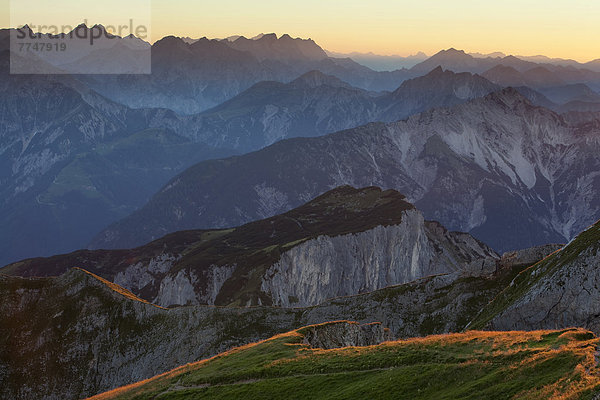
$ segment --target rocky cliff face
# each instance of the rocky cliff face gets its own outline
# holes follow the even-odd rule
[[[235,229],[219,231],[192,231],[175,234],[133,250],[105,251],[85,251],[44,259],[26,260],[7,267],[5,273],[28,276],[51,275],[64,272],[70,267],[81,266],[123,286],[142,298],[162,306],[194,304],[306,306],[315,305],[329,298],[357,294],[407,282],[435,274],[456,273],[466,276],[475,276],[494,272],[499,256],[487,246],[464,233],[449,232],[440,224],[424,221],[423,216],[397,192],[373,187],[356,189],[347,186],[332,190],[296,209],[282,215],[251,223]]]
[[[166,275],[160,283],[160,287],[157,296],[153,302],[157,304],[167,306],[174,305],[203,304],[214,305],[216,298],[225,282],[231,277],[236,267],[227,265],[223,266],[211,265],[201,278],[196,276],[193,271],[180,270],[175,276],[171,275]]]
[[[386,227],[380,226],[368,231],[333,237],[321,236],[296,246],[281,255],[280,260],[268,268],[262,279],[261,290],[272,299],[272,304],[280,306],[303,306],[314,305],[328,298],[351,295],[367,292],[437,274],[460,272],[470,275],[481,272],[469,264],[476,257],[476,262],[491,267],[495,267],[496,254],[487,247],[473,240],[474,247],[462,247],[463,254],[448,251],[449,243],[430,236],[421,214],[415,210],[407,210],[404,215],[400,224]],[[469,259],[462,258],[464,253]]]
[[[313,348],[330,349],[346,347],[365,346],[376,345],[394,339],[389,330],[378,323],[365,324],[361,325],[355,322],[340,321],[317,325],[313,325],[308,327],[303,331],[304,335],[303,343],[308,345]]]

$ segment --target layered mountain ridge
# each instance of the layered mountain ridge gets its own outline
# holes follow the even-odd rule
[[[438,56],[431,61],[433,72],[422,78],[416,71],[375,72],[350,60],[327,57],[314,41],[263,35],[252,40],[237,38],[224,41],[201,39],[187,43],[177,37],[167,37],[153,45],[153,74],[132,76],[118,75],[8,75],[9,60],[19,58],[10,52],[10,30],[0,30],[2,71],[6,72],[3,89],[7,94],[2,105],[5,123],[2,134],[0,163],[3,167],[0,176],[8,202],[0,213],[0,220],[7,228],[1,233],[0,264],[31,256],[43,256],[72,250],[84,246],[104,227],[132,213],[173,176],[199,161],[257,150],[285,138],[318,136],[376,121],[392,122],[435,107],[447,107],[499,89],[477,76],[436,70],[433,65],[450,65]],[[554,104],[539,93],[523,88],[518,90],[534,103],[560,111],[598,111],[591,74],[576,74],[582,67],[571,67],[571,78],[561,78],[561,82],[576,82],[565,86],[543,88],[554,100],[569,101],[565,104]],[[96,50],[104,51],[115,44],[133,48],[149,46],[135,37],[102,40]],[[54,112],[60,102],[65,102],[59,112]],[[117,57],[102,62],[119,62]],[[77,29],[105,28],[81,26]]]
[[[93,243],[94,247],[132,247],[174,231],[185,229],[231,226],[283,212],[336,186],[347,184],[357,187],[372,185],[399,190],[424,213],[425,218],[439,221],[450,229],[469,232],[499,251],[503,251],[553,242],[565,242],[581,229],[598,218],[599,207],[596,147],[600,136],[594,115],[580,119],[566,119],[549,110],[534,106],[514,89],[506,89],[452,108],[434,109],[395,123],[375,123],[318,138],[285,140],[257,152],[238,157],[199,163],[174,179],[143,208],[105,230]]]
[[[83,247],[106,225],[123,217],[145,203],[150,196],[177,173],[201,160],[256,150],[282,139],[299,136],[318,136],[381,119],[396,120],[429,106],[466,101],[452,95],[464,83],[477,78],[445,72],[446,87],[442,94],[431,93],[433,75],[415,79],[411,87],[423,87],[422,95],[409,100],[402,87],[395,92],[396,96],[378,95],[352,87],[335,77],[313,70],[287,84],[275,82],[260,83],[216,108],[192,116],[180,116],[166,109],[132,109],[110,101],[79,82],[63,76],[21,77],[7,74],[4,89],[12,94],[3,98],[2,107],[4,118],[3,152],[0,163],[5,166],[1,177],[6,205],[0,215],[6,227],[0,259],[0,264],[31,256],[50,255]],[[478,91],[485,91],[485,82]],[[39,224],[47,228],[40,231]]]

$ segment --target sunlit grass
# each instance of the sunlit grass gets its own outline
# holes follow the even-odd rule
[[[573,399],[586,398],[600,386],[600,378],[595,358],[598,339],[590,332],[580,329],[555,331],[513,332],[486,332],[476,331],[387,342],[374,346],[341,348],[328,350],[311,348],[303,342],[303,328],[260,342],[240,347],[206,360],[186,365],[162,375],[94,397],[94,399],[224,399],[228,398],[269,399],[341,399],[369,397],[387,399],[509,399]]]
[[[99,281],[104,284],[113,291],[131,300],[137,301],[152,305],[159,308],[164,308],[159,306],[158,306],[138,297],[128,290],[114,283],[107,280],[84,269],[80,268],[73,268],[79,270],[91,276]]]

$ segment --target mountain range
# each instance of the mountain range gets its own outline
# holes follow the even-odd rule
[[[274,35],[265,35],[258,40],[249,40],[241,37],[234,41],[222,41],[203,38],[190,44],[172,36],[161,39],[152,45],[152,74],[131,76],[125,80],[122,76],[83,76],[85,83],[104,96],[134,108],[169,108],[180,114],[194,114],[211,108],[233,97],[257,83],[269,80],[283,82],[288,82],[305,73],[314,70],[333,75],[354,86],[371,91],[392,90],[411,75],[405,71],[383,72],[374,71],[349,59],[337,59],[328,57],[322,49],[310,40],[293,39],[287,35],[278,38]]]
[[[199,39],[186,41],[168,36],[152,46],[153,74],[146,75],[8,75],[10,52],[8,40],[11,30],[1,30],[0,37],[2,52],[4,104],[0,162],[4,204],[0,216],[6,229],[1,232],[0,265],[26,257],[55,254],[83,247],[103,229],[144,205],[170,178],[199,161],[254,151],[286,138],[319,136],[377,121],[393,122],[435,107],[449,107],[500,89],[509,84],[536,86],[536,90],[520,85],[517,90],[535,104],[560,112],[593,112],[600,109],[593,73],[572,66],[551,70],[556,79],[537,85],[528,80],[495,79],[489,71],[508,67],[493,67],[479,75],[448,70],[448,66],[467,71],[471,62],[492,64],[498,60],[516,67],[519,74],[542,77],[534,71],[551,67],[511,57],[480,59],[452,49],[441,52],[411,69],[392,72],[375,72],[348,59],[331,58],[313,41],[269,34],[250,39],[239,37],[222,40]],[[144,45],[139,39],[129,37],[112,39],[125,46]],[[107,51],[113,43],[107,38],[97,51]],[[80,26],[76,29],[99,29]],[[236,225],[249,219],[231,222]],[[484,76],[499,84],[490,83]]]
[[[1,264],[30,256],[47,255],[83,247],[105,226],[125,216],[141,206],[174,175],[197,162],[207,159],[256,150],[282,139],[300,136],[318,136],[380,120],[393,121],[432,107],[456,104],[498,89],[498,87],[472,74],[457,74],[437,69],[426,76],[407,81],[392,93],[377,94],[353,87],[335,77],[313,70],[289,83],[261,82],[217,107],[195,115],[181,116],[167,109],[132,109],[109,100],[78,81],[64,76],[30,76],[6,75],[4,91],[11,94],[3,98],[2,107],[4,118],[3,153],[0,157],[4,166],[2,175],[4,207],[0,215],[6,228],[3,237]],[[8,69],[8,53],[4,52],[5,65]],[[57,99],[65,104],[57,108]],[[40,231],[39,224],[48,228]]]
[[[428,57],[425,53],[421,52],[408,56],[388,55],[379,55],[371,52],[367,53],[351,52],[353,53],[343,53],[328,51],[325,52],[331,57],[340,58],[350,58],[359,63],[376,71],[392,71],[405,68],[408,69],[421,62],[426,60]]]
[[[375,123],[317,138],[300,138],[281,141],[257,152],[231,158],[201,162],[174,178],[141,209],[109,227],[96,238],[93,248],[125,248],[139,245],[168,233],[183,229],[228,227],[284,212],[336,186],[347,184],[357,187],[372,185],[399,190],[424,213],[425,218],[439,221],[450,229],[468,232],[500,251],[568,240],[577,232],[598,218],[597,171],[598,122],[596,114],[567,118],[532,104],[514,89],[505,89],[454,107],[429,110],[395,123]]]

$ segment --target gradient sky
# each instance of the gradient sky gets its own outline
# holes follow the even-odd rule
[[[508,54],[531,55],[542,54],[553,57],[572,58],[583,62],[600,58],[600,0],[504,0],[500,1],[478,0],[362,0],[299,0],[295,1],[247,0],[196,1],[188,0],[63,0],[59,1],[13,0],[13,8],[23,9],[18,14],[26,13],[31,23],[40,25],[52,15],[52,24],[59,20],[63,23],[76,24],[85,16],[89,21],[107,24],[106,19],[115,21],[151,8],[152,16],[151,32],[153,41],[167,35],[198,37],[224,37],[237,34],[251,37],[263,32],[288,33],[294,37],[312,38],[325,49],[341,52],[355,51],[407,55],[422,51],[430,55],[442,49],[453,47],[472,52],[485,52],[501,51]],[[0,0],[2,26],[17,25],[21,21],[9,21],[9,0]]]

